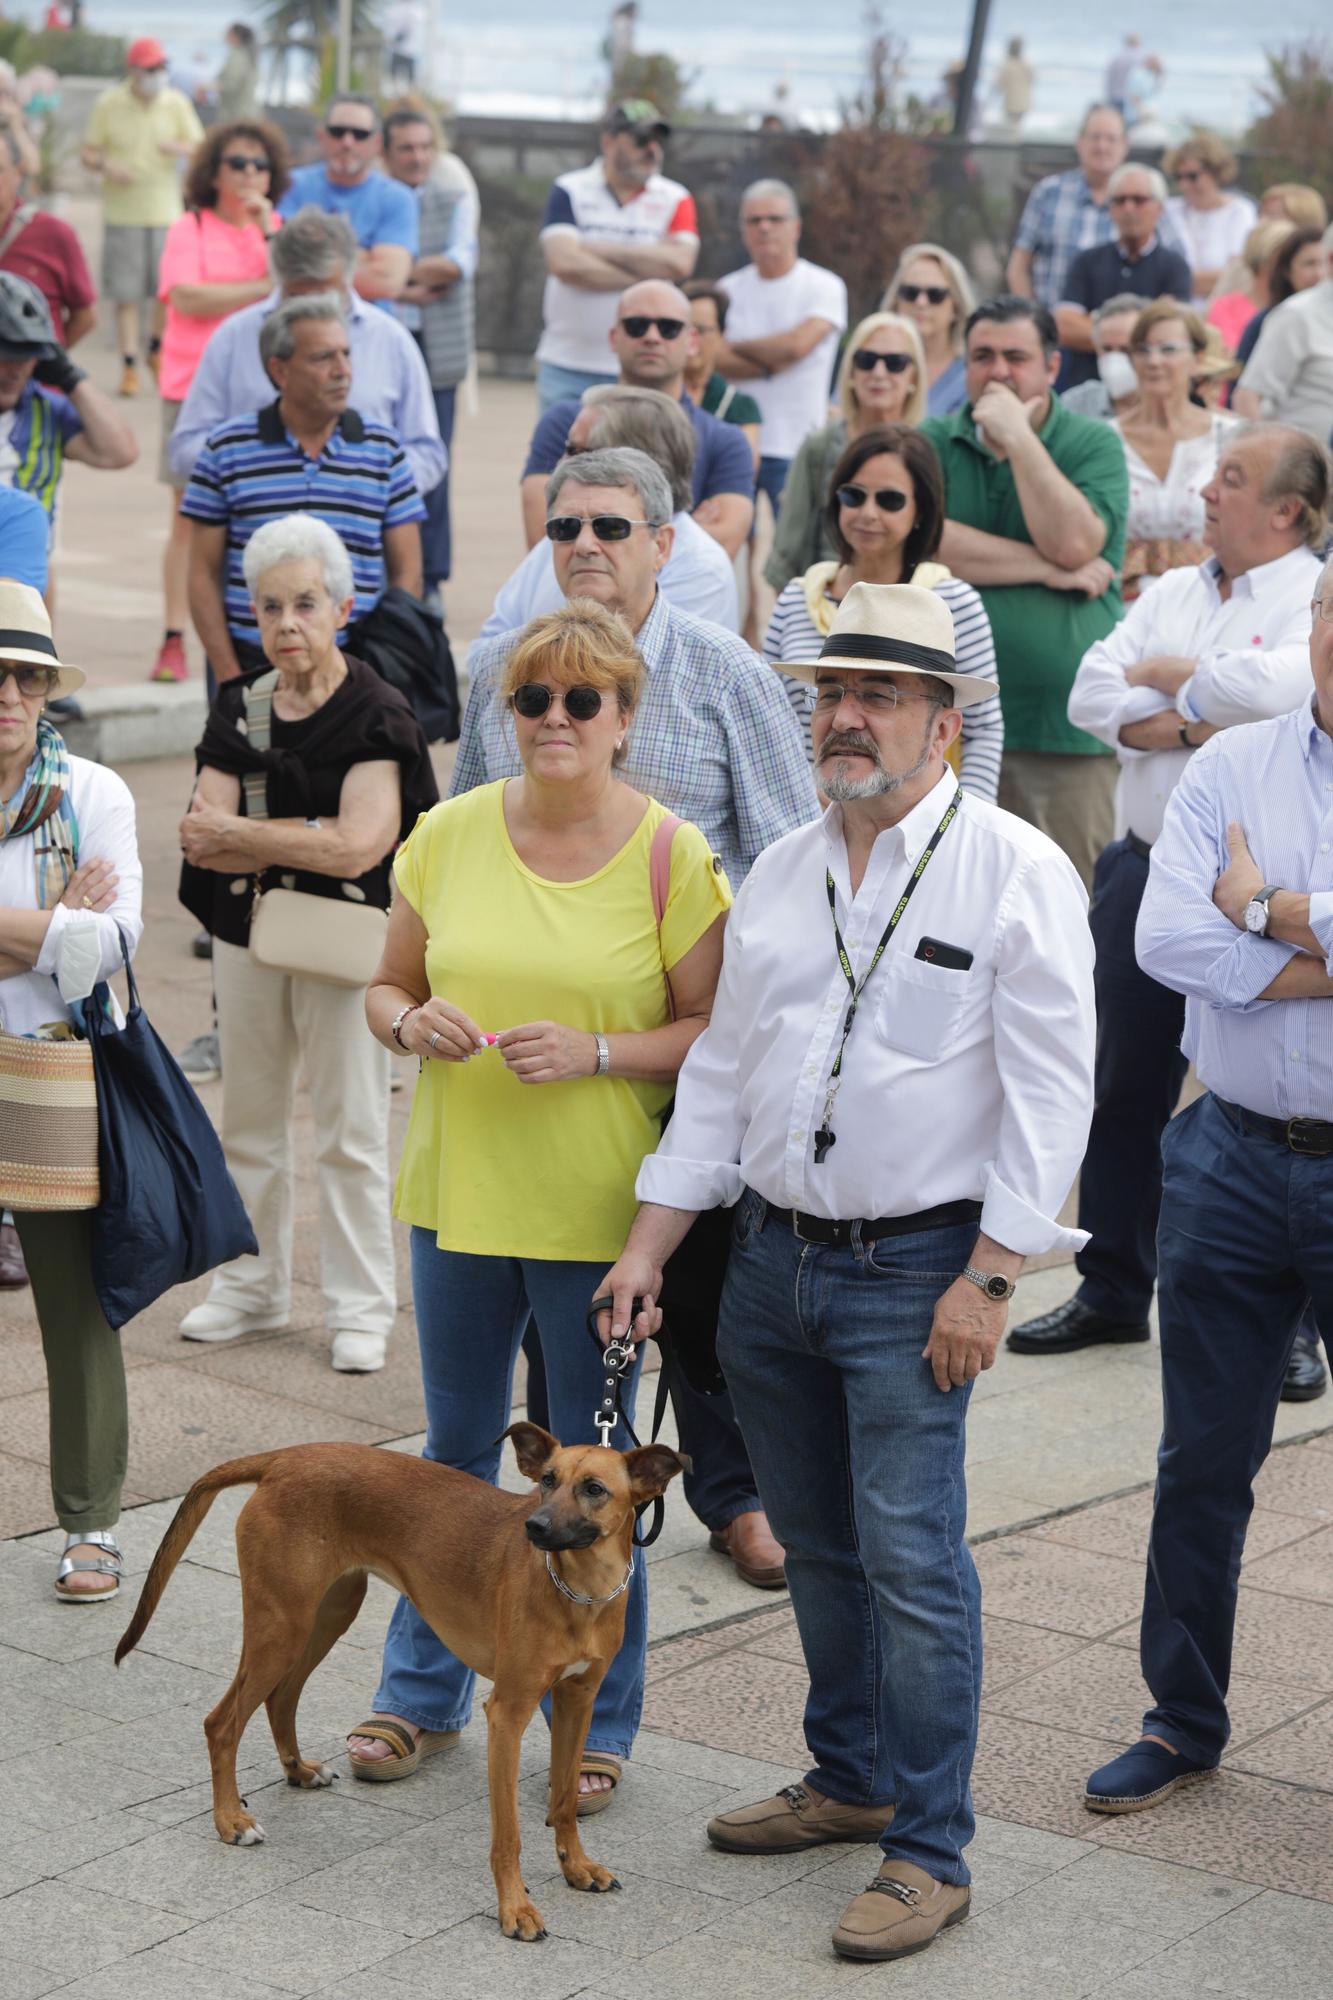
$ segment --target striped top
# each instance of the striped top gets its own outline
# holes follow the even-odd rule
[[[960,779],[964,789],[992,803],[996,802],[1004,741],[1004,729],[999,696],[994,696],[964,711]],[[990,623],[977,590],[959,578],[948,577],[932,586],[948,605],[954,622],[957,671],[998,679]],[[763,642],[764,655],[772,664],[817,660],[825,639],[812,619],[806,598],[804,577],[795,577],[779,594]],[[789,676],[782,677],[808,745],[814,690],[809,684]]]
[[[276,401],[257,412],[230,420],[213,431],[199,455],[181,503],[181,514],[195,521],[226,526],[225,612],[231,637],[259,645],[259,631],[241,564],[248,537],[264,524],[295,512],[307,512],[325,521],[340,536],[351,558],[355,593],[354,619],[363,617],[379,602],[387,583],[384,549],[385,530],[426,517],[398,434],[385,425],[364,422],[356,410],[347,409],[317,458],[310,458],[285,427]]]
[[[32,494],[42,505],[48,515],[53,517],[67,443],[83,431],[83,422],[76,408],[64,395],[29,381],[24,387],[13,410],[0,414],[0,481]]]

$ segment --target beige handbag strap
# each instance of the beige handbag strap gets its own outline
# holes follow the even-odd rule
[[[243,691],[243,702],[249,743],[258,751],[267,752],[271,746],[273,696],[279,680],[278,671],[274,670],[259,677]],[[243,775],[242,784],[248,818],[267,819],[267,773],[251,773]]]

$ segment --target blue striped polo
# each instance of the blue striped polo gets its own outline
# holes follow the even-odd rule
[[[197,459],[180,507],[184,517],[226,527],[225,613],[232,638],[258,646],[259,631],[242,568],[243,550],[251,534],[265,523],[299,511],[323,519],[341,537],[351,559],[355,594],[354,619],[375,608],[387,584],[383,537],[387,529],[426,518],[399,436],[386,425],[365,422],[354,409],[345,410],[318,457],[310,458],[286,428],[277,399],[256,413],[228,420],[211,432]]]

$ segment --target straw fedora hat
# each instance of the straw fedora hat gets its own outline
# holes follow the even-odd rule
[[[954,623],[948,605],[934,591],[918,586],[856,583],[845,593],[817,660],[775,663],[778,671],[813,684],[818,670],[841,667],[864,672],[910,673],[928,674],[949,684],[960,709],[979,703],[1000,692],[996,681],[956,670]]]
[[[52,639],[49,615],[41,593],[32,586],[6,579],[0,579],[0,663],[31,664],[56,668],[58,677],[51,694],[64,696],[83,686],[88,678],[84,670],[61,662]]]

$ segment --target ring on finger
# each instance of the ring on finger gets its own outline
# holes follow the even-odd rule
[[[433,1031],[429,1037],[428,1045],[433,1051],[441,1038],[439,1031]]]

